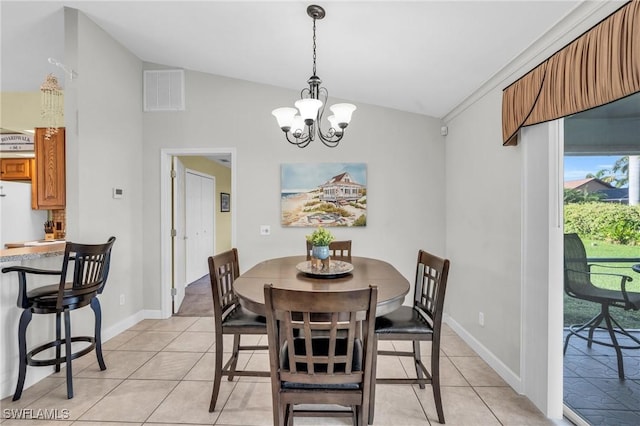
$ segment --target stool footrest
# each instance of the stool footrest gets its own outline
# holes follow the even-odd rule
[[[51,348],[62,346],[66,345],[66,338],[49,342],[39,346],[27,353],[27,365],[32,366],[42,366],[55,365],[61,363],[66,362],[67,358],[65,355],[58,358],[52,358],[41,360],[32,359],[34,356],[41,352]],[[78,358],[91,352],[95,347],[95,338],[88,336],[78,336],[70,338],[71,342],[87,342],[91,344],[81,350],[71,354],[71,360]]]

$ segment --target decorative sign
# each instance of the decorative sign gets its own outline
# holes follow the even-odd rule
[[[366,226],[367,210],[367,190],[366,163],[316,163],[302,164],[281,164],[281,225],[288,227],[348,226]]]
[[[23,134],[0,134],[0,151],[34,151],[34,139],[33,135]]]

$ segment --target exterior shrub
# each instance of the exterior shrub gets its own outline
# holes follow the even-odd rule
[[[578,204],[565,204],[564,209],[564,224],[566,233],[574,232],[585,238],[601,240],[628,245],[640,245],[640,206],[631,206],[620,204],[595,202]]]

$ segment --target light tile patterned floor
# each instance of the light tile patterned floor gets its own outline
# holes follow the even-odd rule
[[[24,391],[22,399],[13,403],[10,397],[2,400],[2,426],[19,425],[91,426],[108,425],[187,425],[201,424],[257,426],[272,424],[270,379],[245,377],[229,382],[223,379],[216,412],[208,413],[208,406],[212,388],[213,350],[213,321],[211,317],[174,317],[166,320],[146,320],[106,342],[104,346],[108,370],[101,372],[92,353],[73,362],[75,398],[67,401],[64,373],[54,374]],[[547,419],[525,398],[517,394],[451,330],[446,328],[442,344],[441,369],[443,402],[447,425],[550,425],[554,423]],[[411,385],[379,385],[377,389],[375,425],[401,426],[438,424],[430,386],[423,390]],[[381,357],[378,363],[379,375],[404,375],[413,368],[411,364],[396,357]],[[296,418],[296,425],[337,425],[350,424],[348,419],[316,419]],[[255,352],[239,362],[268,370],[268,356],[266,352]],[[11,419],[7,414],[37,415],[46,410],[60,419],[53,421],[30,421]],[[430,356],[429,344],[422,348],[425,357]],[[402,342],[382,342],[380,346],[394,344],[404,346]]]
[[[564,403],[592,426],[640,426],[640,349],[623,350],[623,359],[625,374],[625,380],[619,380],[617,369],[617,359],[613,348],[595,344],[588,348],[586,340],[580,339],[574,336],[570,340],[564,359]],[[618,343],[625,346],[634,346],[633,342],[627,338],[621,338]],[[596,337],[603,341],[609,341],[604,331],[596,331]],[[640,332],[635,332],[634,335],[640,336]]]

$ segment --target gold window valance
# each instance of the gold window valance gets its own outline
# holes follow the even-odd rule
[[[508,87],[503,91],[502,114],[503,145],[516,145],[518,131],[522,127],[556,119],[606,104],[640,91],[640,0],[633,0],[608,17]]]

